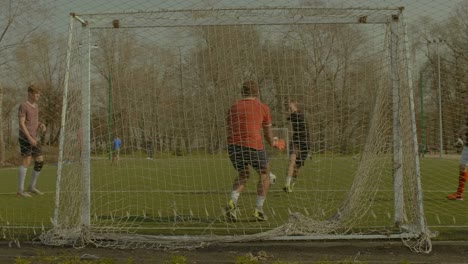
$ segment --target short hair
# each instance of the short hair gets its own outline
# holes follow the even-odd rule
[[[245,81],[242,86],[242,92],[241,90],[242,96],[258,96],[259,94],[259,88],[257,83],[253,81],[249,80],[247,81]]]
[[[28,86],[28,93],[31,93],[36,94],[40,93],[40,89],[38,85],[34,84],[32,84]]]

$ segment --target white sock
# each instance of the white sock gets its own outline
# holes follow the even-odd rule
[[[263,206],[265,199],[265,197],[259,196],[257,196],[256,201],[256,206],[257,210],[258,210],[262,212],[263,212]]]
[[[285,181],[285,185],[289,186],[291,184],[292,178],[291,176],[286,176]]]
[[[40,171],[33,170],[32,173],[32,177],[29,187],[29,189],[32,189],[36,187],[37,180],[39,176],[40,172]]]
[[[22,164],[19,168],[18,175],[18,192],[22,193],[24,190],[24,184],[27,171],[27,167],[24,167]]]
[[[232,191],[230,197],[230,199],[234,202],[232,203],[237,204],[238,198],[239,200],[240,193],[236,191]]]
[[[292,186],[294,184],[297,179],[296,177],[292,177],[290,183]]]

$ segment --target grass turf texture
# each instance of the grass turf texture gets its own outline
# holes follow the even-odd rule
[[[150,234],[183,235],[205,235],[212,234],[227,235],[250,234],[268,230],[286,223],[290,212],[299,212],[312,217],[317,220],[323,220],[331,216],[342,201],[353,180],[352,176],[357,167],[357,161],[351,156],[330,157],[326,155],[317,155],[306,162],[294,192],[288,195],[282,191],[282,179],[288,162],[284,158],[272,159],[272,170],[279,178],[278,183],[272,186],[264,209],[271,220],[264,222],[256,222],[252,216],[256,196],[255,187],[258,177],[254,171],[248,184],[239,201],[240,222],[233,223],[224,221],[223,209],[228,199],[231,185],[235,172],[226,156],[221,154],[208,156],[196,155],[179,157],[170,155],[160,155],[151,160],[146,160],[144,156],[140,158],[130,158],[123,155],[118,165],[112,165],[107,158],[96,158],[92,160],[91,211],[93,226]],[[0,224],[4,229],[4,237],[17,236],[35,237],[41,230],[50,228],[55,196],[56,165],[46,164],[40,177],[38,186],[46,195],[26,198],[16,196],[17,168],[0,169],[0,175],[3,183],[0,187]],[[468,229],[467,203],[462,201],[449,201],[444,197],[456,188],[458,164],[457,159],[421,158],[421,165],[424,205],[427,220],[430,230],[440,231],[439,239],[458,239],[460,233],[466,233]],[[353,231],[357,232],[386,229],[392,232],[393,198],[392,178],[390,170],[385,171],[372,207]],[[26,180],[26,185],[30,178],[30,166]],[[64,170],[68,169],[71,165],[64,165]]]

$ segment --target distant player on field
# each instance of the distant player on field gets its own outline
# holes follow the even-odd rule
[[[147,153],[147,159],[151,160],[152,158],[153,160],[153,141],[148,136],[144,142],[145,146],[144,146]]]
[[[113,150],[114,154],[112,158],[112,163],[116,162],[117,163],[119,161],[120,157],[120,151],[122,143],[121,139],[116,135],[113,140],[112,145]]]
[[[310,138],[309,135],[308,124],[306,120],[305,114],[298,109],[297,102],[291,99],[288,104],[288,108],[290,113],[288,119],[290,122],[292,130],[292,139],[290,143],[289,160],[289,164],[287,174],[285,180],[285,185],[283,189],[286,193],[291,193],[298,177],[300,172],[300,168],[302,167],[309,154],[310,146],[309,142]]]
[[[260,178],[257,184],[257,191],[256,208],[254,212],[254,216],[257,220],[262,221],[267,220],[267,216],[264,214],[263,207],[270,186],[269,173],[269,165],[262,140],[262,130],[266,141],[271,145],[281,150],[284,149],[284,141],[274,140],[271,128],[271,117],[269,108],[264,104],[258,100],[259,92],[259,88],[256,82],[251,81],[247,81],[243,83],[241,94],[243,98],[234,103],[228,111],[226,120],[227,124],[227,134],[228,152],[231,163],[237,171],[238,175],[233,183],[230,198],[226,210],[226,216],[228,220],[237,221],[236,209],[237,211],[237,202],[250,176],[249,165],[258,173]]]
[[[43,193],[36,188],[36,184],[44,163],[40,145],[37,140],[38,131],[44,133],[46,130],[46,126],[42,123],[39,122],[39,110],[37,102],[40,96],[40,88],[36,85],[30,85],[28,88],[28,99],[19,106],[18,114],[19,126],[19,141],[21,157],[21,163],[18,174],[18,188],[17,195],[23,197],[31,197],[30,193],[42,195]],[[24,191],[24,184],[28,166],[30,165],[32,157],[34,160],[34,167],[32,173],[32,178],[28,189],[29,193]]]

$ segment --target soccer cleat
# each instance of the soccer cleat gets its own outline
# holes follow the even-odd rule
[[[286,193],[291,193],[293,190],[295,183],[290,183],[292,184],[286,184],[283,189]]]
[[[274,174],[270,172],[269,176],[270,184],[273,185],[276,183],[276,175],[274,175]]]
[[[267,221],[268,219],[268,218],[264,213],[264,212],[257,209],[255,209],[254,213],[254,217],[255,217],[257,221]]]
[[[236,222],[237,220],[237,214],[236,212],[237,208],[233,201],[231,200],[230,199],[226,207],[225,212],[226,220],[233,222]]]
[[[20,197],[28,197],[28,198],[32,196],[28,193],[26,192],[17,192],[17,196]]]
[[[33,193],[31,194],[43,195],[44,193],[35,188],[29,188],[28,192]]]
[[[447,199],[452,200],[456,200],[463,201],[463,196],[457,193],[454,193],[449,195],[448,194]]]

